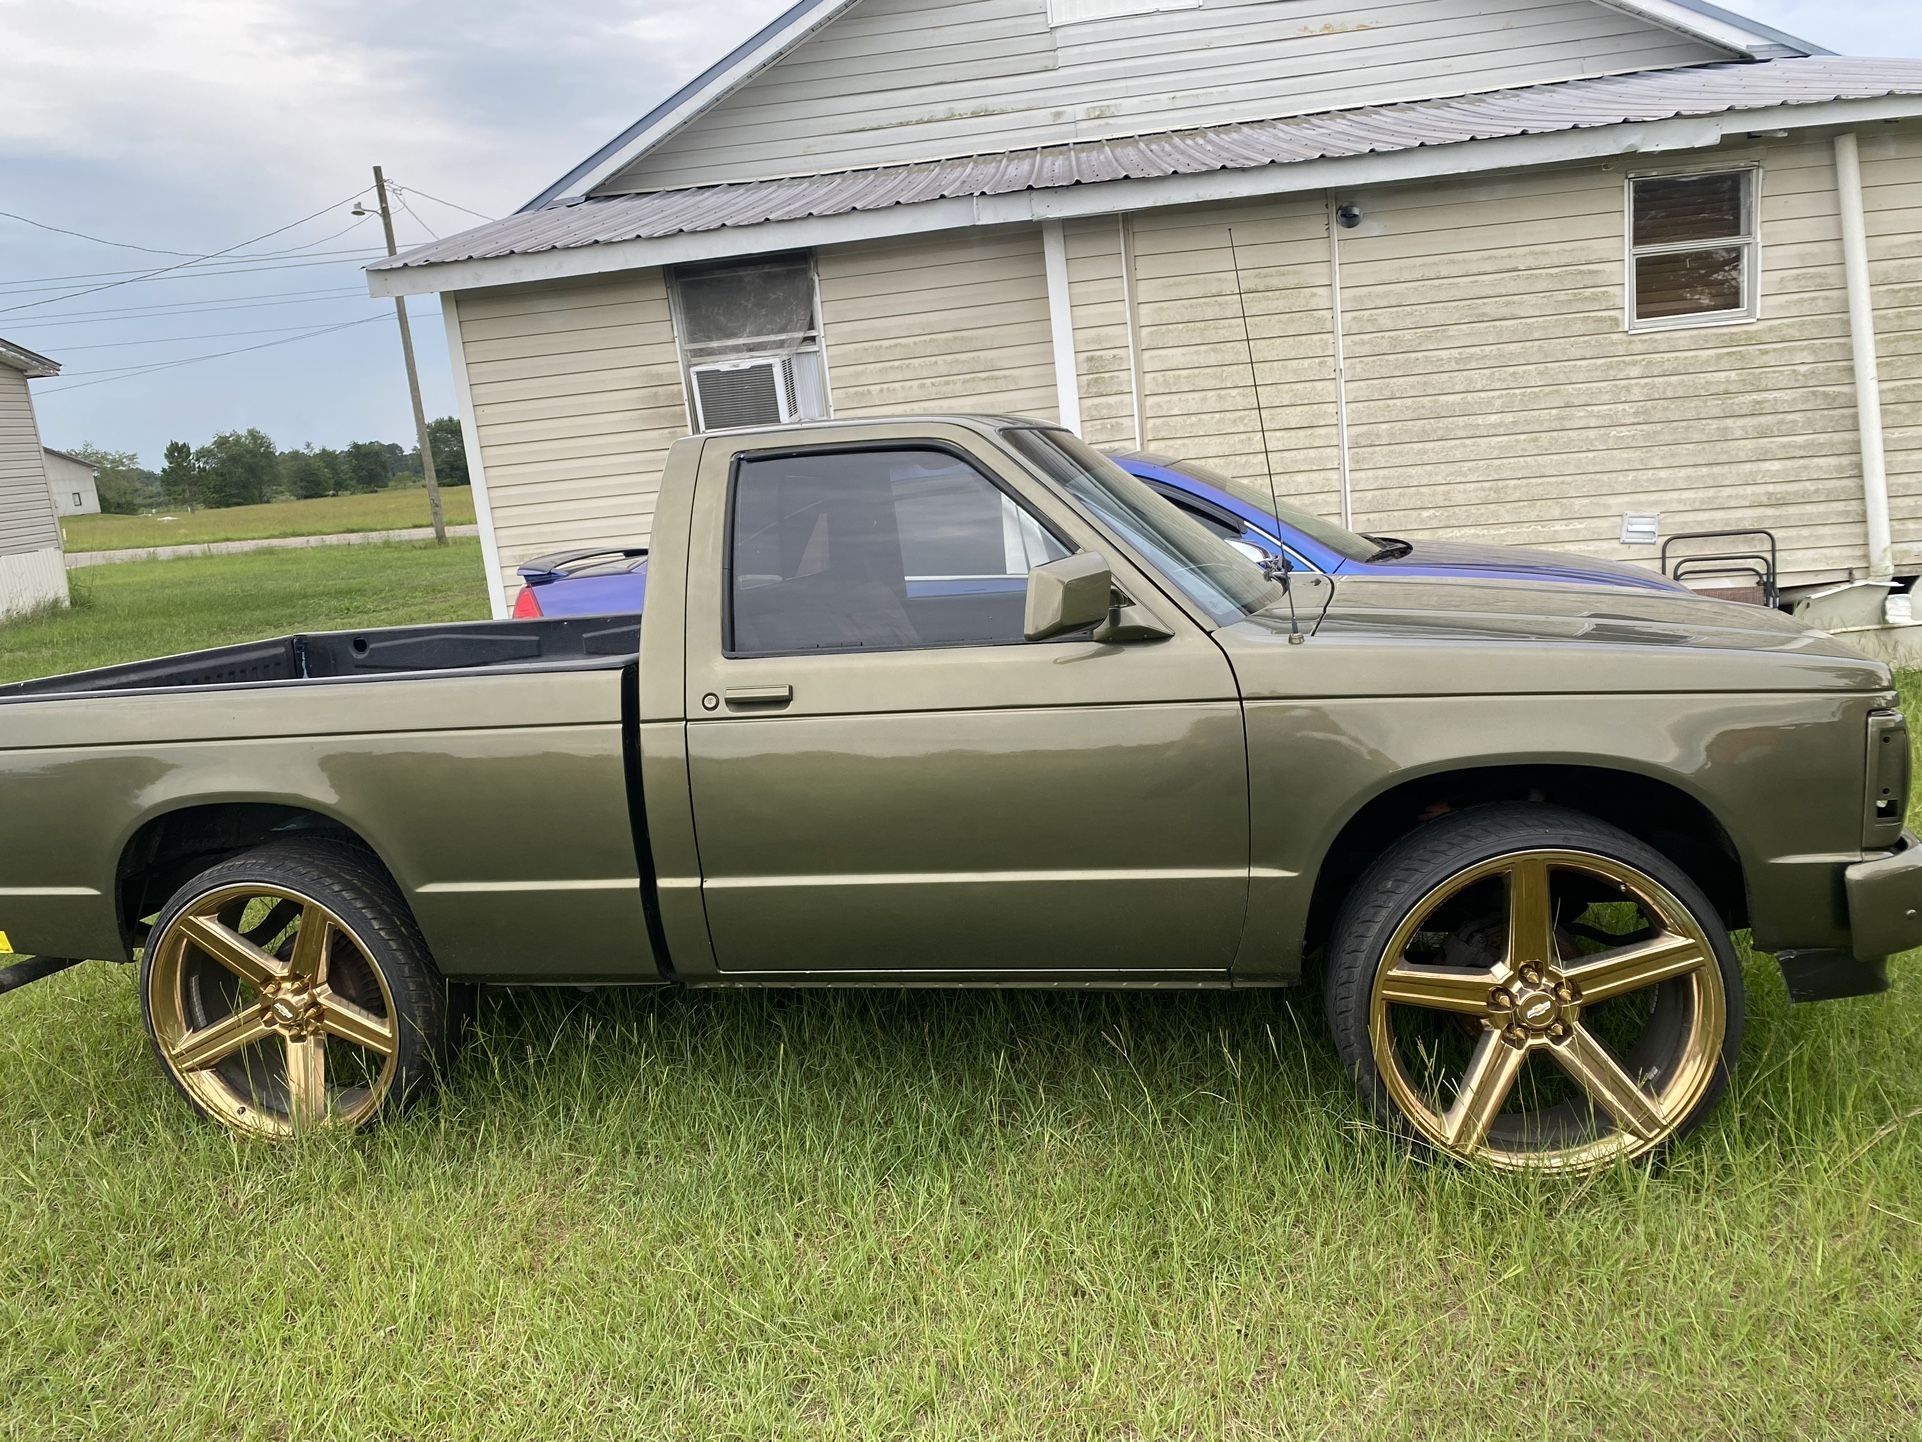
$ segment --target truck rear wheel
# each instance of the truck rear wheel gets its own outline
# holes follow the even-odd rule
[[[1623,831],[1580,814],[1544,805],[1497,805],[1468,810],[1425,825],[1386,852],[1356,883],[1336,923],[1328,951],[1326,1009],[1342,1061],[1383,1123],[1444,1155],[1505,1170],[1579,1172],[1659,1153],[1702,1120],[1721,1097],[1739,1047],[1743,1003],[1739,966],[1726,929],[1707,897],[1673,862]]]
[[[362,850],[343,842],[292,838],[262,846],[207,870],[183,886],[156,920],[140,965],[143,1016],[163,1069],[195,1110],[241,1134],[280,1140],[319,1126],[361,1127],[407,1105],[431,1085],[449,1042],[449,993],[396,887]]]

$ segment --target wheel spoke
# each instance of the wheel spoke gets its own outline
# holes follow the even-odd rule
[[[1560,1063],[1585,1092],[1592,1103],[1605,1111],[1618,1127],[1647,1141],[1659,1138],[1669,1126],[1657,1101],[1646,1093],[1585,1026],[1576,1024],[1566,1039],[1550,1049]]]
[[[286,1044],[289,1119],[297,1126],[318,1124],[326,1119],[328,1110],[325,1061],[326,1045],[324,1037],[316,1035],[301,1039],[289,1039]]]
[[[377,1016],[334,992],[323,988],[317,995],[322,1026],[327,1032],[385,1056],[391,1056],[397,1047],[393,1025],[389,1019]]]
[[[1581,959],[1580,964],[1565,968],[1563,975],[1578,988],[1585,1004],[1594,1004],[1698,970],[1709,959],[1700,944],[1690,938],[1670,933],[1646,942],[1638,942]]]
[[[178,924],[185,935],[201,950],[242,979],[258,987],[264,987],[285,974],[284,965],[210,915],[184,917]]]
[[[243,1047],[268,1035],[270,1031],[264,1012],[257,1006],[248,1006],[217,1023],[186,1035],[171,1051],[172,1063],[182,1072],[200,1071],[212,1066]]]
[[[1491,995],[1497,984],[1495,974],[1484,971],[1416,968],[1400,963],[1382,974],[1378,987],[1381,997],[1388,1003],[1485,1017],[1491,1011]]]
[[[1517,859],[1508,874],[1509,926],[1508,931],[1509,963],[1517,968],[1528,963],[1555,963],[1557,956],[1549,866],[1541,856],[1529,855]]]
[[[1463,1076],[1456,1097],[1442,1119],[1450,1146],[1467,1151],[1480,1145],[1511,1091],[1527,1056],[1524,1048],[1509,1044],[1498,1031],[1485,1030]]]
[[[331,924],[319,907],[308,904],[302,908],[289,965],[292,972],[317,986],[325,982]]]

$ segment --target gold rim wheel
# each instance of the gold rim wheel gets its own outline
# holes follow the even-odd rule
[[[1610,857],[1573,850],[1527,850],[1496,857],[1465,870],[1422,898],[1397,930],[1377,969],[1370,1002],[1370,1040],[1378,1074],[1397,1107],[1427,1142],[1457,1158],[1517,1171],[1585,1170],[1657,1150],[1685,1124],[1715,1080],[1727,1027],[1726,996],[1714,946],[1689,910],[1655,878]]]
[[[386,979],[350,926],[319,901],[285,888],[237,883],[196,899],[150,942],[149,1011],[162,1060],[183,1088],[210,1116],[242,1133],[280,1139],[326,1123],[351,1127],[374,1115],[392,1087],[398,1063],[396,1009]]]

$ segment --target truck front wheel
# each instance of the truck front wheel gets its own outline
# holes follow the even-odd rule
[[[1743,999],[1739,968],[1726,928],[1703,892],[1675,864],[1636,838],[1590,817],[1546,805],[1493,805],[1460,812],[1423,826],[1386,852],[1353,887],[1330,938],[1325,999],[1337,1049],[1363,1095],[1385,1125],[1459,1160],[1517,1171],[1580,1171],[1659,1153],[1702,1120],[1720,1098],[1739,1047]]]
[[[413,1101],[431,1084],[449,1042],[449,993],[399,893],[366,852],[344,842],[292,838],[265,845],[204,871],[180,889],[157,919],[141,958],[141,990],[144,1019],[163,1069],[195,1110],[241,1134],[280,1140],[321,1125],[362,1127]]]

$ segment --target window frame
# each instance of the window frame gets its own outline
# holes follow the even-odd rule
[[[662,280],[668,303],[670,322],[682,381],[684,405],[690,433],[702,433],[694,375],[695,369],[720,364],[749,364],[786,359],[804,353],[818,357],[823,414],[814,417],[799,412],[779,425],[801,425],[834,420],[834,390],[822,307],[818,260],[812,248],[712,262],[693,262],[688,266],[669,266],[662,268]],[[785,256],[806,262],[813,324],[812,340],[785,351],[744,343],[724,353],[694,358],[689,352],[688,327],[682,298],[680,272],[686,268],[718,270],[732,265],[743,269]]]
[[[937,452],[957,461],[977,474],[1071,557],[1085,550],[1062,532],[1060,527],[1026,503],[1010,484],[965,449],[942,439],[882,440],[854,443],[827,442],[801,446],[769,448],[735,454],[730,463],[721,532],[721,657],[725,660],[793,659],[819,656],[894,655],[977,647],[992,648],[1088,641],[1088,632],[1078,632],[1037,643],[1023,637],[1002,641],[959,641],[883,647],[823,647],[792,650],[738,650],[735,639],[735,528],[742,469],[749,462],[781,460],[806,456],[909,451]]]
[[[1110,13],[1093,15],[1069,15],[1064,17],[1060,13],[1064,0],[1047,0],[1047,16],[1050,29],[1058,29],[1069,26],[1132,18],[1165,12],[1202,8],[1203,0],[1114,0],[1118,7]]]
[[[1752,324],[1761,319],[1761,219],[1762,165],[1758,159],[1711,165],[1629,171],[1624,180],[1624,329],[1630,333],[1654,333],[1677,330]],[[1635,244],[1635,188],[1639,182],[1702,179],[1735,173],[1742,177],[1745,225],[1743,234],[1704,240],[1641,246]],[[1731,248],[1741,249],[1743,256],[1741,284],[1743,305],[1736,309],[1643,319],[1637,316],[1639,258],[1709,251]]]

